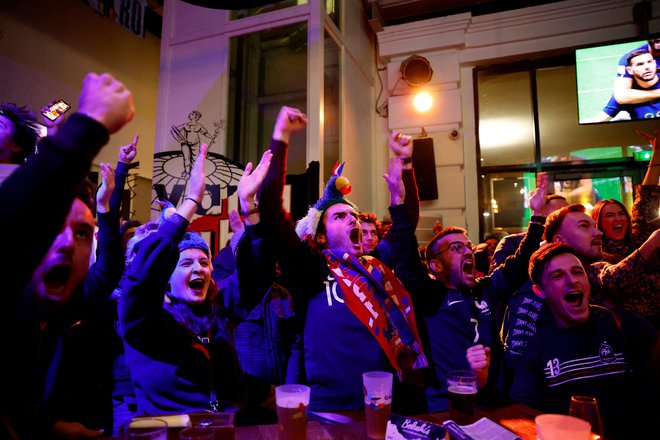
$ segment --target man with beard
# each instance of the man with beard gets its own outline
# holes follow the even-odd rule
[[[591,217],[585,213],[585,206],[578,204],[572,204],[552,213],[547,219],[545,237],[547,242],[563,242],[570,246],[585,267],[591,286],[591,296],[598,303],[609,305],[615,302],[624,310],[640,312],[652,308],[649,304],[660,302],[660,287],[654,277],[644,277],[645,272],[658,270],[659,259],[658,250],[660,246],[660,230],[655,230],[642,245],[617,264],[613,264],[603,261],[602,234]]]
[[[0,229],[5,230],[0,268],[0,276],[3,280],[3,306],[0,313],[0,346],[13,360],[0,363],[0,437],[45,438],[51,422],[40,417],[44,383],[55,346],[48,343],[56,341],[59,331],[69,323],[75,322],[75,312],[66,306],[87,273],[94,223],[89,204],[89,188],[82,188],[82,199],[76,197],[89,171],[92,159],[107,141],[110,134],[116,132],[132,118],[134,111],[131,92],[109,74],[88,74],[84,80],[77,113],[71,116],[56,135],[42,140],[38,154],[33,155],[0,186]],[[97,432],[79,432],[80,435],[101,435]]]
[[[609,438],[645,438],[650,431],[653,418],[658,415],[657,388],[660,372],[658,361],[659,349],[657,332],[649,323],[633,313],[616,313],[606,308],[589,304],[591,290],[588,276],[576,252],[564,243],[554,242],[546,245],[533,254],[528,268],[534,291],[548,306],[553,317],[531,340],[519,363],[510,395],[512,399],[528,404],[544,412],[567,414],[572,396],[592,396],[596,398],[600,410],[605,436]]]
[[[632,77],[634,81],[634,89],[645,91],[660,89],[660,79],[656,72],[657,63],[652,54],[647,51],[642,49],[631,52],[628,56],[626,69]],[[628,112],[632,119],[644,119],[660,117],[660,97],[642,102],[631,104],[621,104],[619,108]]]
[[[632,72],[628,69],[630,54],[640,50],[648,52],[656,61],[660,59],[660,39],[651,39],[645,44],[626,53],[620,58],[617,68],[617,74],[614,84],[613,97],[616,102],[621,105],[626,104],[637,104],[660,98],[660,90],[644,90],[636,88],[634,78]]]
[[[620,59],[617,68],[617,72],[614,84],[613,94],[607,103],[599,114],[589,122],[604,122],[614,119],[630,119],[632,115],[625,114],[627,104],[632,105],[643,103],[660,98],[660,92],[655,88],[640,87],[636,81],[632,71],[629,70],[629,57],[633,52],[642,51],[649,52],[656,62],[660,59],[660,39],[651,39],[645,44],[623,54]],[[632,119],[640,119],[633,116]]]
[[[477,374],[479,388],[484,387],[488,381],[490,365],[497,366],[500,362],[490,362],[491,349],[495,347],[498,357],[500,352],[496,335],[494,314],[496,309],[507,301],[510,296],[526,278],[526,267],[530,256],[538,247],[543,234],[545,195],[547,188],[547,176],[543,173],[539,176],[538,189],[529,201],[533,215],[526,235],[515,254],[489,276],[476,279],[475,274],[474,246],[468,238],[464,229],[451,226],[444,229],[431,239],[426,248],[428,267],[435,279],[428,278],[426,268],[417,255],[414,273],[398,271],[398,275],[410,285],[419,315],[420,330],[424,336],[425,350],[429,355],[431,367],[427,372],[425,384],[429,412],[446,411],[448,407],[447,371],[472,369]],[[499,371],[492,371],[491,376],[499,375]]]
[[[306,116],[297,109],[283,107],[277,118],[270,148],[273,154],[270,168],[259,194],[259,210],[264,233],[272,240],[284,276],[289,278],[304,328],[304,356],[307,379],[311,387],[310,410],[317,412],[358,410],[364,407],[362,373],[376,370],[395,371],[399,378],[427,365],[416,329],[413,307],[409,296],[399,281],[387,267],[395,262],[386,257],[383,261],[364,255],[357,208],[344,196],[351,190],[348,180],[341,175],[341,167],[336,167],[322,197],[294,227],[291,217],[283,208],[283,192],[289,136],[306,125]],[[372,254],[381,257],[379,251],[386,243],[396,249],[400,244],[413,241],[414,229],[405,209],[402,178],[409,183],[413,177],[411,168],[412,143],[409,137],[395,134],[390,137],[390,146],[397,156],[392,158],[386,178],[391,195],[390,213],[394,223],[389,233]],[[256,234],[256,228],[246,227],[246,234]]]

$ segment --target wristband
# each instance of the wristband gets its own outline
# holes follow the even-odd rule
[[[255,207],[247,211],[241,211],[240,214],[244,217],[246,217],[250,215],[255,214],[259,212],[259,210],[258,206],[255,205]]]
[[[199,209],[203,208],[202,207],[200,203],[191,197],[187,197],[183,200],[189,200],[193,202],[198,208]]]
[[[401,159],[403,163],[404,164],[408,164],[412,163],[413,160],[412,157],[406,157]]]
[[[530,219],[530,222],[538,223],[544,225],[546,220],[546,217],[544,216],[538,216],[532,215]]]

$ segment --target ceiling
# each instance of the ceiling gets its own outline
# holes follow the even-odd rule
[[[556,2],[561,0],[363,0],[368,12],[372,26],[377,22],[379,28],[392,25],[402,24],[425,19],[468,12],[474,15],[480,15],[503,11]],[[252,7],[261,4],[275,3],[279,0],[181,0],[194,4],[217,9],[232,9]],[[148,6],[145,25],[148,31],[160,37],[162,24],[163,0],[147,0]],[[340,2],[345,0],[336,0]]]

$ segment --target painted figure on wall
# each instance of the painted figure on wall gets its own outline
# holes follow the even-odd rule
[[[204,136],[210,140],[209,147],[213,144],[221,128],[222,123],[214,123],[216,128],[213,134],[210,134],[206,128],[199,121],[202,116],[201,112],[194,110],[189,114],[187,123],[172,126],[171,131],[172,136],[180,143],[183,156],[184,167],[181,173],[182,178],[188,176],[200,147],[202,141],[201,136]]]

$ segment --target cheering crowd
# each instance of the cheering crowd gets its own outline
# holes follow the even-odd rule
[[[464,229],[449,225],[438,232],[420,254],[415,232],[421,209],[412,165],[412,138],[394,132],[389,139],[391,157],[384,177],[390,194],[391,227],[379,238],[375,216],[363,213],[347,198],[351,188],[341,166],[335,168],[322,196],[297,223],[283,207],[289,137],[306,126],[307,118],[300,110],[283,106],[277,118],[270,146],[257,165],[248,164],[238,186],[239,212],[231,213],[232,240],[214,257],[202,236],[186,231],[205,194],[204,164],[208,147],[203,143],[191,164],[186,196],[178,206],[164,209],[159,221],[142,224],[120,222],[121,195],[138,140],[120,148],[117,165],[101,164],[101,184],[95,195],[86,179],[95,155],[134,115],[131,92],[109,74],[90,74],[84,79],[77,112],[37,146],[29,113],[9,104],[0,107],[0,169],[9,171],[0,186],[0,228],[3,232],[1,273],[3,306],[0,310],[0,438],[94,438],[117,433],[120,426],[135,416],[207,411],[236,413],[237,424],[275,423],[274,385],[303,382],[311,387],[310,412],[324,419],[363,408],[362,372],[389,371],[395,374],[393,412],[410,415],[448,410],[447,371],[472,370],[478,377],[480,406],[522,402],[545,412],[567,413],[571,395],[597,397],[607,438],[634,438],[647,432],[659,408],[656,396],[660,388],[660,233],[658,229],[660,162],[655,136],[646,136],[654,150],[642,185],[637,188],[632,214],[617,200],[602,200],[588,216],[585,207],[549,193],[547,175],[538,173],[537,189],[529,200],[531,219],[525,233],[507,236],[499,242],[484,276],[477,276],[475,248]],[[89,266],[95,225],[99,236],[94,263]]]

